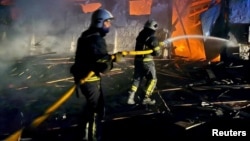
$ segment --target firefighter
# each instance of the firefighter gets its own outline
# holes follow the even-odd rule
[[[87,141],[96,140],[101,140],[102,134],[101,122],[104,117],[104,100],[101,83],[101,73],[105,73],[112,69],[113,65],[113,62],[118,62],[119,58],[123,57],[121,53],[117,53],[112,55],[108,54],[106,41],[103,37],[108,33],[111,26],[111,22],[114,18],[112,14],[108,10],[104,9],[99,9],[92,13],[91,19],[91,23],[88,29],[83,32],[79,38],[78,38],[74,64],[71,66],[70,71],[74,77],[74,80],[80,91],[78,92],[85,96],[86,100],[86,105],[82,114],[80,126],[82,128],[84,132],[87,128],[88,133],[87,137],[88,137]],[[90,71],[94,71],[96,73],[84,83],[80,85],[80,80],[86,77]]]
[[[136,93],[139,86],[143,79],[146,78],[146,86],[144,92],[144,97],[142,103],[144,105],[151,105],[155,104],[155,101],[151,96],[156,86],[157,82],[156,72],[155,65],[153,58],[153,56],[160,56],[160,48],[158,40],[155,35],[156,30],[158,29],[158,25],[157,21],[150,19],[144,24],[144,28],[140,31],[136,39],[135,51],[153,50],[152,54],[140,55],[135,56],[134,61],[134,71],[132,85],[128,93],[129,93],[127,104],[132,105],[136,103],[135,100],[135,93]]]

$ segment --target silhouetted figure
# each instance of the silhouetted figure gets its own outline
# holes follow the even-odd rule
[[[78,39],[76,51],[75,56],[75,61],[70,70],[74,77],[75,82],[78,87],[81,91],[81,92],[85,97],[87,101],[86,108],[82,114],[82,118],[81,121],[80,126],[83,127],[83,133],[87,127],[88,137],[86,140],[90,141],[95,140],[100,141],[102,136],[102,121],[104,117],[104,101],[101,83],[101,73],[105,73],[112,69],[114,61],[117,61],[117,57],[120,53],[115,54],[113,59],[111,54],[110,56],[107,51],[107,46],[104,37],[109,31],[110,26],[111,28],[111,22],[114,16],[107,10],[103,9],[99,9],[93,13],[91,19],[91,24],[89,28],[81,34],[81,35]],[[86,77],[92,70],[96,74],[90,78],[84,83],[80,85],[80,80]]]

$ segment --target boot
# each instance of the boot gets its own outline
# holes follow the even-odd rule
[[[95,115],[91,116],[91,117],[86,124],[85,131],[85,135],[82,140],[85,141],[97,141],[96,136],[96,124],[95,120],[96,116]]]
[[[156,101],[148,97],[145,97],[143,100],[142,104],[145,105],[153,105],[157,102]]]
[[[84,136],[82,140],[84,141],[88,141],[89,131],[89,121],[88,123],[87,121],[86,126],[84,130]]]
[[[103,116],[97,115],[95,117],[95,141],[102,141],[103,139],[103,126],[102,119],[103,121]]]
[[[95,134],[96,129],[95,128],[96,124],[95,126],[95,122],[91,121],[86,124],[85,135],[83,138],[83,141],[96,141]]]
[[[129,92],[129,96],[128,99],[127,104],[131,105],[135,104],[134,95],[135,97],[135,92]]]

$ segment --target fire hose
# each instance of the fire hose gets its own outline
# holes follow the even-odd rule
[[[76,85],[74,85],[57,101],[53,104],[40,116],[34,119],[32,123],[31,122],[31,127],[33,128],[38,126],[45,120],[58,108],[73,94],[76,88]],[[130,55],[142,55],[149,54],[153,52],[153,50],[146,50],[144,51],[123,51],[121,52],[123,56]],[[19,141],[24,127],[20,129],[12,134],[3,141]],[[94,75],[94,72],[92,71],[90,71],[88,75],[80,81],[81,84],[85,83],[86,80],[90,78]],[[114,59],[114,57],[116,56],[112,55],[112,59]]]

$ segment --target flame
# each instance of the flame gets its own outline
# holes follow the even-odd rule
[[[211,59],[211,62],[217,62],[221,60],[220,54],[219,56],[218,54],[215,58]]]
[[[172,23],[174,31],[172,33],[171,37],[174,37],[186,35],[186,36],[191,35],[203,35],[202,30],[201,24],[196,24],[198,23],[196,22],[200,23],[200,21],[199,16],[191,17],[189,15],[190,8],[191,4],[191,2],[189,6],[185,7],[187,3],[184,3],[180,0],[176,0],[175,2],[174,0],[173,8]],[[190,39],[187,38],[180,40],[172,42],[175,49],[173,53],[175,54],[173,55],[181,56],[187,59],[188,60],[204,60],[206,59],[206,55],[204,47],[204,41],[201,39]],[[212,61],[218,61],[219,57],[217,57],[212,59]]]
[[[176,47],[176,52],[184,52],[185,46],[183,45],[178,45],[180,46]]]

